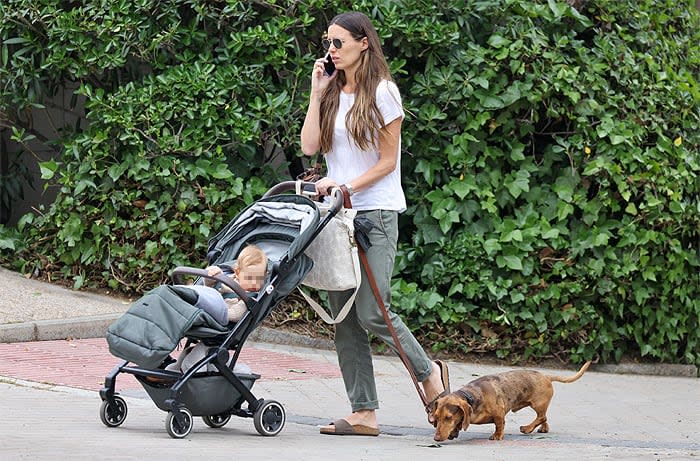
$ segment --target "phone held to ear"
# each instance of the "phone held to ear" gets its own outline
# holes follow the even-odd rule
[[[327,54],[324,63],[324,69],[327,76],[332,76],[336,69],[336,68],[333,62],[330,54]]]

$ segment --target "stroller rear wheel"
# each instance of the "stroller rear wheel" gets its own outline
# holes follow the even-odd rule
[[[285,411],[282,405],[276,401],[272,400],[264,400],[260,406],[256,410],[254,414],[254,425],[259,434],[265,436],[275,436],[281,431],[284,426],[286,419]]]
[[[169,435],[174,438],[179,439],[186,437],[191,431],[193,427],[193,419],[192,414],[186,407],[180,407],[179,411],[183,421],[178,421],[178,420],[174,412],[170,411],[167,416],[165,424],[166,425],[166,429]]]
[[[220,428],[224,426],[230,421],[231,415],[227,413],[222,413],[215,415],[208,415],[202,416],[203,422],[208,426],[212,428]]]
[[[123,423],[127,415],[127,405],[123,398],[114,395],[112,404],[109,399],[103,400],[100,409],[100,418],[104,425],[108,427],[118,427]]]

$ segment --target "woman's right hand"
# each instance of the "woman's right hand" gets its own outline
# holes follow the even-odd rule
[[[325,57],[316,60],[313,67],[311,83],[311,88],[312,92],[317,92],[322,93],[327,87],[332,80],[337,76],[337,71],[330,77],[325,74],[324,65]]]
[[[329,78],[324,72],[324,64],[325,58],[319,58],[314,63],[311,76],[311,90],[309,104],[303,126],[301,132],[301,148],[303,153],[308,156],[316,154],[320,148],[320,106],[322,97],[325,90],[333,79],[336,78],[337,71]]]

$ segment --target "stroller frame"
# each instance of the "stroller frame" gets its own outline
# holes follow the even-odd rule
[[[277,284],[282,282],[287,268],[294,264],[297,258],[307,258],[303,253],[310,243],[337,213],[343,206],[343,193],[339,190],[335,190],[329,212],[309,234],[307,240],[300,245],[292,257],[286,252],[280,260],[273,263],[267,280],[260,292],[252,296],[231,278],[224,275],[209,276],[206,270],[183,266],[176,267],[172,273],[172,280],[176,284],[188,276],[213,279],[232,289],[245,303],[248,309],[242,318],[228,331],[224,333],[205,327],[201,327],[187,334],[187,345],[193,342],[200,342],[210,346],[205,356],[183,373],[168,370],[164,367],[175,361],[170,356],[154,370],[130,364],[129,360],[122,360],[105,378],[105,385],[99,392],[102,403],[100,410],[100,419],[107,427],[119,427],[127,417],[127,404],[116,390],[117,377],[123,373],[133,375],[144,388],[159,409],[168,412],[165,424],[166,430],[171,437],[179,439],[188,436],[193,427],[193,416],[201,416],[206,425],[213,428],[223,427],[234,416],[253,418],[255,428],[261,436],[276,436],[282,429],[286,420],[285,410],[279,402],[257,398],[250,389],[260,375],[235,373],[233,369],[239,357],[242,345],[255,328],[283,298],[270,303],[266,308],[257,308],[266,296],[270,296]],[[271,188],[262,198],[269,198],[295,188],[299,185],[297,181],[287,181]],[[301,182],[302,195],[312,197],[316,195],[314,183]],[[216,261],[222,251],[211,250],[211,242],[207,259],[210,265]],[[210,363],[217,371],[206,371]],[[234,352],[229,358],[229,350]]]

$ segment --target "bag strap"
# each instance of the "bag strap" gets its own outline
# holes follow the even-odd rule
[[[337,324],[343,321],[349,312],[353,304],[360,286],[361,280],[361,270],[357,247],[353,247],[351,250],[356,282],[356,286],[352,294],[341,309],[335,319],[328,315],[322,306],[314,300],[306,293],[302,290],[300,286],[297,289],[316,313],[321,317],[323,321],[329,324]]]
[[[358,253],[367,274],[367,278],[372,290],[377,303],[382,313],[385,322],[394,342],[397,351],[400,358],[410,375],[414,385],[424,405],[428,404],[427,398],[419,384],[416,375],[400,342],[398,336],[389,316],[388,311],[384,303],[376,283],[376,280],[370,267],[365,251],[360,247]],[[352,206],[349,192],[343,184],[340,188],[343,193],[344,199],[344,208],[352,208]]]

